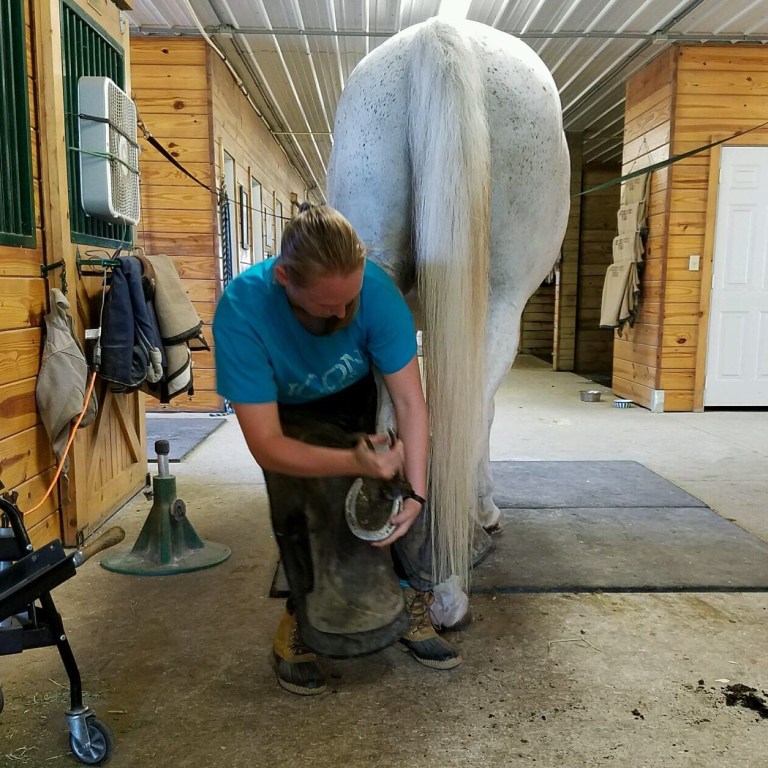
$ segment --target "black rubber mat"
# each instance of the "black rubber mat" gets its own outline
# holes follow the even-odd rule
[[[494,538],[494,550],[473,573],[473,592],[623,591],[768,591],[768,544],[720,516],[696,498],[636,462],[608,461],[604,462],[493,462],[494,500],[502,510],[503,528]]]
[[[174,462],[179,462],[186,458],[193,449],[209,436],[225,422],[225,417],[150,417],[146,418],[147,436],[147,459],[151,462],[157,462],[157,457],[154,446],[156,440],[165,439],[170,442],[170,452],[169,461]]]

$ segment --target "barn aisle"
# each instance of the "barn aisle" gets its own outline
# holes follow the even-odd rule
[[[268,597],[276,560],[262,475],[249,456],[236,423],[232,418],[172,470],[198,535],[232,547],[229,561],[207,571],[160,578],[124,576],[105,571],[94,558],[54,593],[82,673],[87,702],[112,726],[118,741],[111,767],[238,768],[283,765],[373,767],[568,766],[622,765],[631,768],[764,766],[766,725],[758,711],[726,704],[727,686],[749,685],[764,699],[768,684],[765,638],[768,600],[766,593],[617,593],[483,594],[472,597],[474,624],[452,637],[466,663],[450,673],[426,670],[396,647],[364,659],[328,662],[330,692],[307,701],[278,688],[270,662],[271,642],[283,602]],[[534,358],[521,358],[499,392],[491,455],[496,460],[633,460],[667,479],[761,539],[768,542],[767,496],[768,412],[653,414],[641,408],[615,409],[607,389],[601,403],[581,403],[578,391],[593,386],[574,374],[554,373]],[[7,703],[0,719],[0,766],[70,766],[64,721],[66,676],[53,649],[0,658],[0,675]],[[126,543],[133,544],[151,505],[140,493],[111,520],[126,528]]]

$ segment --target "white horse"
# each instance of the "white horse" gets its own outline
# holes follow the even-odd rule
[[[500,513],[492,498],[489,440],[494,411],[494,394],[517,354],[521,316],[526,302],[552,268],[561,248],[569,210],[570,161],[563,131],[560,100],[553,78],[535,52],[515,37],[476,22],[455,25],[432,19],[395,35],[363,59],[352,74],[338,104],[328,181],[328,201],[349,219],[367,245],[369,258],[381,265],[410,299],[424,337],[424,364],[431,430],[430,495],[438,580],[454,573],[467,582],[471,521],[490,529],[498,524]]]

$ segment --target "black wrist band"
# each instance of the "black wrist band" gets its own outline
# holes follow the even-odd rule
[[[426,499],[417,494],[413,491],[408,492],[410,493],[405,494],[405,498],[409,498],[414,500],[420,503],[423,507],[426,503]]]

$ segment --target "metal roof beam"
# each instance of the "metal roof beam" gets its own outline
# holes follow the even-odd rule
[[[768,44],[768,34],[682,33],[662,31],[654,32],[569,31],[568,31],[545,31],[507,32],[523,40],[574,39],[613,39],[642,40],[652,42],[686,42],[701,43],[714,42]],[[305,36],[323,36],[335,38],[349,37],[368,38],[387,38],[396,35],[397,31],[377,32],[358,30],[306,29],[235,27],[227,25],[205,27],[206,34],[231,36],[236,35]],[[197,28],[136,26],[131,29],[132,34],[148,36],[201,36]]]

